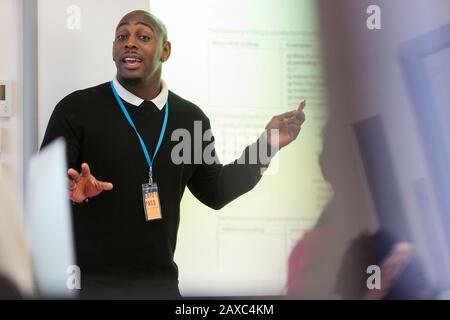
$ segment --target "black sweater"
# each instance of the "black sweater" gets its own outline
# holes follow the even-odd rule
[[[148,166],[136,135],[124,116],[112,92],[108,82],[94,87],[72,93],[59,102],[53,112],[46,131],[42,148],[60,135],[66,139],[69,167],[79,170],[83,162],[89,163],[92,173],[97,179],[114,183],[114,189],[103,193],[80,206],[73,206],[73,216],[77,261],[83,275],[99,275],[112,285],[125,279],[128,283],[136,281],[150,285],[178,284],[178,270],[173,260],[180,217],[180,203],[186,185],[202,203],[212,208],[218,209],[253,188],[261,177],[261,165],[221,164],[187,164],[175,165],[171,160],[171,150],[179,141],[171,141],[171,133],[178,128],[184,128],[194,135],[194,121],[201,121],[203,130],[211,129],[209,120],[199,107],[169,91],[169,115],[166,133],[153,165],[154,179],[158,184],[163,219],[145,222],[141,184],[148,182]],[[124,102],[152,157],[160,133],[165,110],[158,110],[152,102],[146,101],[139,107]],[[243,156],[248,156],[249,148],[257,148],[255,144],[245,149]],[[192,140],[192,156],[195,147]],[[204,142],[202,148],[209,143]]]

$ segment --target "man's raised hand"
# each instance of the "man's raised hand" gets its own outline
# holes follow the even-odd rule
[[[280,149],[284,147],[296,139],[300,131],[301,126],[305,119],[305,115],[303,110],[307,102],[302,101],[299,106],[296,110],[279,115],[273,117],[266,127],[267,141],[268,144]],[[271,141],[272,136],[271,131],[273,130],[278,130],[278,145],[276,141]]]
[[[108,182],[99,181],[91,174],[90,169],[87,163],[83,163],[81,167],[81,173],[72,168],[68,169],[68,174],[70,178],[68,181],[69,195],[71,201],[78,203],[85,201],[87,198],[91,198],[97,196],[102,192],[111,190],[113,187],[112,183]]]

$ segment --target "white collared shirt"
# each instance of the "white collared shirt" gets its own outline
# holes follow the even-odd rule
[[[120,83],[115,76],[113,82],[115,88],[117,92],[121,99],[135,106],[140,106],[144,101],[144,99],[140,98],[129,91],[120,84]],[[169,92],[166,82],[163,80],[161,80],[161,90],[159,94],[155,98],[149,101],[154,103],[159,110],[163,109],[167,101]]]

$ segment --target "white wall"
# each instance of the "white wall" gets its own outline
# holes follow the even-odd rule
[[[2,38],[0,42],[0,80],[8,80],[12,81],[12,118],[0,118],[0,143],[1,147],[0,154],[0,179],[7,179],[18,191],[22,184],[22,157],[21,153],[22,137],[21,133],[22,113],[22,100],[21,96],[22,88],[22,82],[21,78],[22,72],[21,66],[22,54],[21,48],[22,30],[21,7],[21,1],[13,0],[0,0],[0,29],[2,33]]]

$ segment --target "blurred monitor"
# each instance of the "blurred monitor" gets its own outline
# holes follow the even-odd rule
[[[70,275],[71,266],[75,265],[75,255],[74,251],[70,205],[67,192],[66,179],[66,165],[65,143],[62,139],[58,139],[37,154],[33,156],[30,162],[29,174],[26,187],[26,220],[30,249],[32,254],[35,279],[39,295],[43,297],[69,298],[75,296],[76,290],[70,290],[67,285]]]

